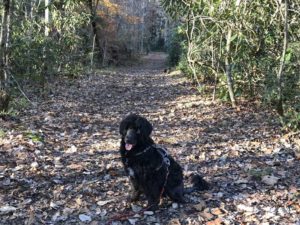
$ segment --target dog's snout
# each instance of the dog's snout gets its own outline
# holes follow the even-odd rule
[[[128,130],[127,131],[127,132],[125,136],[125,142],[131,144],[136,144],[137,140],[137,135],[135,130],[131,129],[130,129]]]

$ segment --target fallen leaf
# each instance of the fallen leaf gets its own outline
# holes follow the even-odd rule
[[[208,225],[221,225],[222,224],[222,220],[219,218],[217,218],[211,221],[206,222],[205,224]]]
[[[237,207],[238,210],[247,212],[254,213],[255,212],[255,208],[253,207],[242,204],[238,204]]]
[[[172,203],[172,207],[173,209],[177,209],[179,207],[178,203],[174,203],[176,202]]]
[[[200,215],[200,216],[206,220],[210,220],[214,218],[214,215],[210,214],[212,213],[206,212],[205,211],[198,214]]]
[[[18,209],[16,207],[10,206],[6,205],[8,206],[4,206],[0,207],[0,212],[1,214],[5,214],[16,211]]]
[[[201,201],[197,204],[192,206],[194,207],[192,208],[194,208],[198,211],[203,211],[205,209],[206,205],[205,201]]]
[[[65,152],[68,153],[76,153],[77,151],[77,147],[74,145],[72,145],[72,146],[68,148]]]
[[[114,201],[112,200],[107,200],[105,201],[99,201],[98,200],[97,205],[102,206],[106,205],[108,203]]]
[[[80,164],[74,163],[69,165],[66,167],[70,169],[80,170],[84,167]]]
[[[89,216],[85,214],[80,214],[79,217],[80,221],[85,222],[91,222],[92,220],[93,219]]]
[[[212,208],[211,211],[212,214],[218,216],[224,214],[222,210],[218,208]]]
[[[128,219],[128,220],[131,225],[135,225],[138,220],[139,219]]]
[[[152,211],[144,211],[144,215],[154,215],[154,212]]]
[[[174,218],[170,220],[167,225],[181,225],[180,220],[176,218]]]
[[[273,186],[278,182],[279,178],[272,175],[267,175],[262,177],[262,182],[270,186]]]

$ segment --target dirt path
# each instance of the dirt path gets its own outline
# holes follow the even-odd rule
[[[289,140],[293,137],[280,135],[280,129],[271,113],[253,104],[241,103],[239,110],[234,110],[226,105],[206,100],[195,91],[190,83],[181,75],[163,73],[165,66],[166,55],[159,53],[153,53],[141,59],[140,63],[134,67],[103,71],[92,76],[72,81],[59,82],[53,85],[53,93],[48,100],[39,102],[37,107],[24,111],[19,121],[1,121],[0,140],[0,224],[106,224],[113,216],[120,216],[138,209],[146,202],[141,201],[129,209],[126,200],[129,190],[129,185],[122,168],[118,153],[119,140],[118,125],[121,119],[129,112],[136,112],[148,118],[154,125],[153,139],[157,142],[163,144],[185,169],[185,174],[197,172],[203,175],[212,185],[211,190],[186,196],[191,203],[180,207],[165,200],[158,212],[153,215],[141,215],[125,220],[123,224],[266,224],[300,224],[300,207],[299,203],[300,177],[299,157],[295,153],[295,145]],[[121,224],[116,218],[114,224]]]

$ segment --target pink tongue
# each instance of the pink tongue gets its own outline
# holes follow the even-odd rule
[[[128,151],[132,149],[133,145],[131,144],[125,144],[125,149]]]

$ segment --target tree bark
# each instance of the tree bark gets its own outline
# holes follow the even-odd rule
[[[201,85],[201,84],[198,78],[195,66],[195,60],[192,55],[193,53],[194,44],[193,43],[193,38],[195,27],[195,18],[194,14],[192,10],[190,10],[190,12],[187,17],[188,19],[186,31],[186,35],[188,44],[187,56],[188,64],[191,70],[192,70],[194,82],[195,80],[199,88]],[[190,23],[191,21],[191,25]]]
[[[49,25],[50,21],[49,16],[49,8],[50,0],[45,0],[45,37],[48,37],[49,35]]]
[[[103,53],[102,48],[100,40],[99,33],[100,33],[97,26],[96,17],[96,10],[98,6],[99,0],[97,0],[95,6],[93,4],[93,0],[88,0],[88,6],[90,10],[91,16],[91,22],[93,34],[92,36],[95,37],[95,41],[96,43],[99,60],[102,61],[103,56],[102,51]]]
[[[44,97],[46,97],[47,93],[48,81],[49,76],[48,71],[47,52],[48,48],[47,50],[46,44],[43,48],[43,62],[42,66],[41,83]],[[44,0],[45,11],[44,12],[44,19],[45,23],[44,32],[45,40],[47,43],[47,39],[49,35],[49,28],[50,18],[49,14],[50,14],[49,8],[50,0]]]
[[[230,60],[230,50],[231,44],[232,30],[229,26],[229,29],[227,35],[226,49],[225,64],[225,71],[227,79],[228,92],[229,92],[231,102],[233,107],[236,107],[236,103],[234,93],[232,74],[232,70]]]
[[[9,96],[7,89],[8,71],[9,61],[8,52],[10,37],[10,15],[11,1],[9,0],[3,0],[3,18],[1,26],[2,27],[1,31],[0,48],[1,55],[0,82],[0,111],[7,111],[10,97]]]
[[[4,89],[6,86],[6,82],[8,77],[7,73],[8,63],[8,51],[10,35],[10,7],[11,1],[9,0],[3,0],[4,7],[3,8],[3,15],[1,37],[0,43],[1,61],[0,81],[0,89]]]
[[[5,91],[4,90],[0,90],[0,112],[1,112],[5,111],[4,112],[8,110],[9,102],[10,102],[10,98],[9,94]]]
[[[286,53],[288,46],[288,9],[289,3],[288,5],[288,0],[285,0],[284,19],[283,17],[284,27],[284,33],[283,48],[281,57],[280,62],[279,70],[278,71],[277,78],[278,88],[277,86],[278,91],[278,95],[277,110],[278,114],[282,116],[284,115],[283,102],[283,96],[282,92],[283,88],[283,81],[282,83],[283,77],[283,72],[285,64],[285,59]]]

